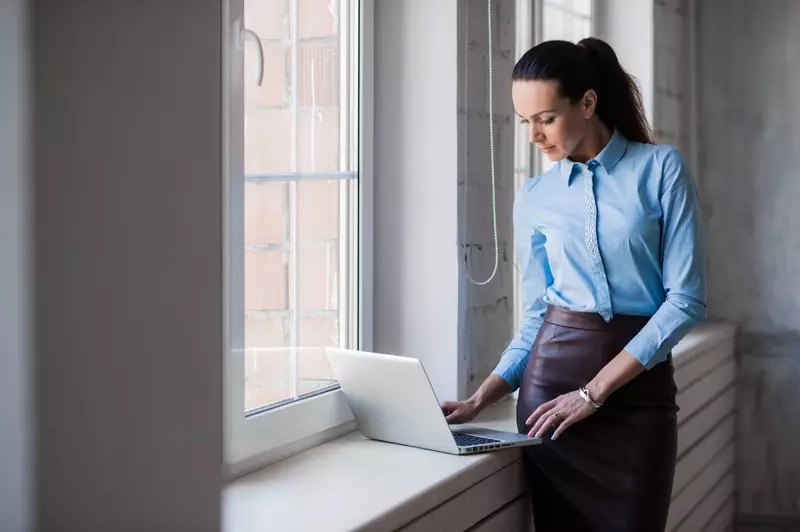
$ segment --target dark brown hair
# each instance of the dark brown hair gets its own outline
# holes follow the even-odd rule
[[[577,44],[566,41],[555,40],[542,42],[525,53],[515,66],[512,75],[512,81],[555,81],[558,85],[560,95],[574,104],[580,100],[589,89],[594,89],[597,94],[597,114],[601,121],[611,130],[617,129],[631,141],[653,144],[653,137],[644,112],[641,94],[635,79],[622,67],[613,49],[605,42],[596,38],[585,38]]]

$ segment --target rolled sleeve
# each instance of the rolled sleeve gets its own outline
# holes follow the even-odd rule
[[[648,369],[665,360],[672,349],[696,324],[706,319],[706,287],[705,254],[702,236],[697,191],[692,177],[679,152],[673,149],[665,156],[662,191],[660,199],[663,214],[661,259],[662,265],[662,276],[666,297],[664,302],[645,326],[624,348]]]

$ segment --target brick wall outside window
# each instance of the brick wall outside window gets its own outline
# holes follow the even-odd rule
[[[298,393],[303,393],[330,382],[332,376],[321,347],[339,345],[339,274],[339,256],[342,250],[339,234],[341,180],[302,181],[297,184],[298,270],[298,309],[291,308],[290,279],[292,274],[290,229],[291,225],[290,189],[293,185],[287,182],[247,183],[245,195],[245,335],[246,409],[252,408],[291,397],[291,341],[293,314],[296,309],[298,320]],[[255,86],[256,54],[249,44],[245,49],[245,174],[338,171],[342,169],[340,159],[340,83],[339,0],[299,0],[298,87],[292,87],[293,71],[291,0],[245,0],[245,24],[261,36],[264,52],[264,77],[262,87]],[[293,108],[295,90],[297,99],[297,159],[292,162]]]

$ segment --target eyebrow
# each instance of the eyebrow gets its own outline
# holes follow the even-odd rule
[[[531,118],[535,118],[542,114],[550,112],[555,112],[555,110],[553,109],[546,109],[548,110],[543,110],[531,116]],[[525,120],[527,120],[527,118],[523,116],[518,113],[515,113],[521,118]]]

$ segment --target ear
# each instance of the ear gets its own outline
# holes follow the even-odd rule
[[[596,111],[597,105],[597,94],[594,89],[589,89],[583,96],[581,100],[581,109],[584,116],[587,119],[592,117]]]

